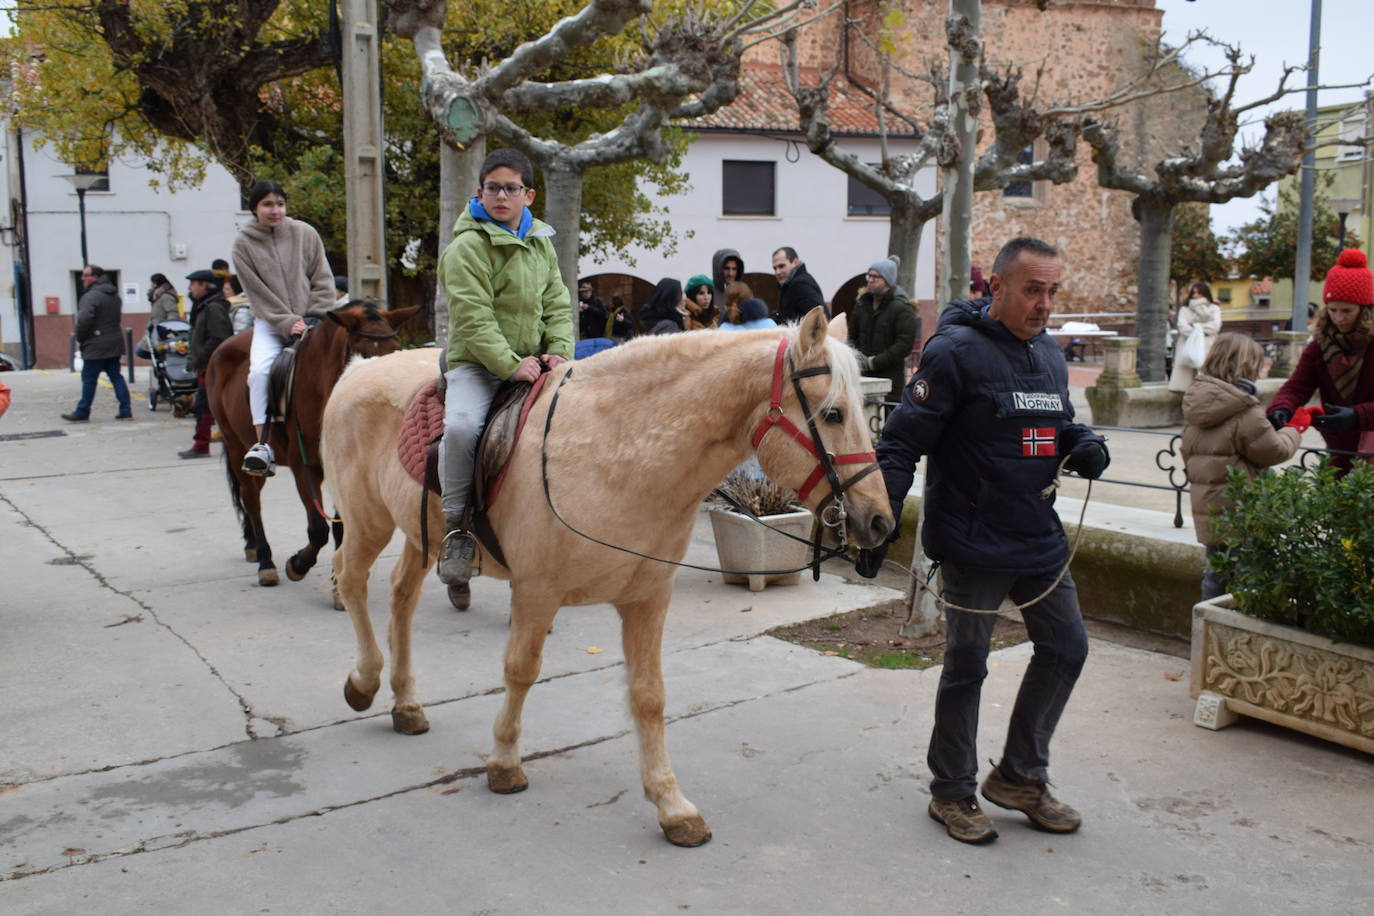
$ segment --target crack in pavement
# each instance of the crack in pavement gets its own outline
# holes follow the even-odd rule
[[[39,869],[26,869],[22,866],[9,874],[0,875],[0,883],[57,872],[76,866],[93,864],[107,859],[184,847],[196,842],[232,836],[254,830],[287,824],[307,818],[318,817],[484,775],[487,768],[483,765],[452,770],[433,779],[401,787],[370,797],[328,805],[262,822],[216,831],[202,832],[190,830],[142,840],[131,846],[106,852],[72,854],[66,863]],[[829,678],[820,678],[765,694],[691,708],[680,714],[664,718],[665,728],[678,722],[823,684],[856,676],[861,671],[857,670]],[[566,745],[521,755],[521,763],[529,763],[622,739],[634,733],[633,727]],[[351,723],[360,719],[350,719],[303,730],[309,731]],[[610,799],[587,807],[614,804],[623,792]],[[475,697],[487,696],[503,688],[471,695]],[[106,772],[120,767],[108,767],[94,772]],[[560,679],[569,675],[558,675],[546,680]],[[379,713],[369,718],[388,714]]]
[[[144,612],[157,624],[188,648],[235,699],[245,716],[245,731],[249,739],[255,740],[266,737],[278,737],[285,733],[279,724],[275,735],[259,735],[254,727],[255,719],[263,718],[256,715],[247,699],[232,686],[200,650],[168,623],[162,620],[153,608],[130,592],[116,587],[91,563],[89,555],[79,555],[65,546],[49,531],[30,516],[5,494],[0,492],[0,500],[21,518],[25,524],[42,534],[50,543],[64,554],[63,564],[81,567],[102,587],[128,601]]]

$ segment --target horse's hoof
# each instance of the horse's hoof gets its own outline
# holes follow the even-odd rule
[[[344,691],[344,696],[347,703],[353,710],[361,712],[369,709],[375,696],[375,691],[371,693],[365,693],[357,689],[353,684],[351,676],[345,680]]]
[[[394,707],[392,711],[393,727],[397,733],[409,735],[418,735],[426,733],[429,729],[429,724],[422,708],[416,706],[409,708]]]
[[[509,768],[487,764],[488,787],[491,791],[498,794],[513,794],[523,791],[528,788],[528,781],[521,767],[517,766]]]
[[[257,561],[257,552],[255,548],[245,548],[244,553],[245,562],[256,563]]]
[[[288,558],[285,566],[286,574],[288,579],[292,581],[301,581],[310,569],[298,570],[295,556]]]
[[[258,581],[260,586],[267,587],[275,586],[279,584],[279,577],[275,568],[269,568],[265,569],[260,569],[258,573]]]
[[[448,593],[449,599],[453,607],[460,611],[465,611],[469,609],[471,601],[471,595],[470,586],[467,582],[448,586]]]
[[[707,843],[712,837],[712,833],[704,820],[699,814],[680,823],[671,825],[661,825],[666,838],[672,844],[683,847],[695,847]]]

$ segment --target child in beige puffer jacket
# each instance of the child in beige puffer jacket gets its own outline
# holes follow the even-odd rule
[[[1210,519],[1225,506],[1224,492],[1228,467],[1240,467],[1250,479],[1266,468],[1283,462],[1294,454],[1310,418],[1305,414],[1276,431],[1266,418],[1253,381],[1263,367],[1263,350],[1251,338],[1234,333],[1220,334],[1209,352],[1202,369],[1184,394],[1182,405],[1185,424],[1182,436],[1182,451],[1191,492],[1192,515],[1198,540],[1205,546],[1209,563],[1204,572],[1200,594],[1205,601],[1226,592],[1226,581],[1209,565],[1212,556],[1226,547],[1210,533]]]

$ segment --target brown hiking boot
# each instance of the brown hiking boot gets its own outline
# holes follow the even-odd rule
[[[949,835],[959,841],[972,844],[979,844],[989,842],[997,838],[998,834],[987,815],[981,808],[975,796],[971,795],[962,799],[947,801],[932,799],[928,808],[928,813],[932,819],[945,825]]]
[[[999,766],[995,766],[983,783],[981,791],[985,799],[1001,807],[1025,813],[1034,825],[1043,830],[1056,833],[1071,833],[1078,829],[1082,821],[1081,815],[1070,806],[1056,799],[1050,792],[1047,784],[1027,782],[1005,775]]]

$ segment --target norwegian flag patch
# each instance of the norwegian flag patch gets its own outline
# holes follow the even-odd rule
[[[1021,452],[1021,457],[1053,457],[1057,454],[1056,449],[1056,430],[1052,428],[1022,427]]]

